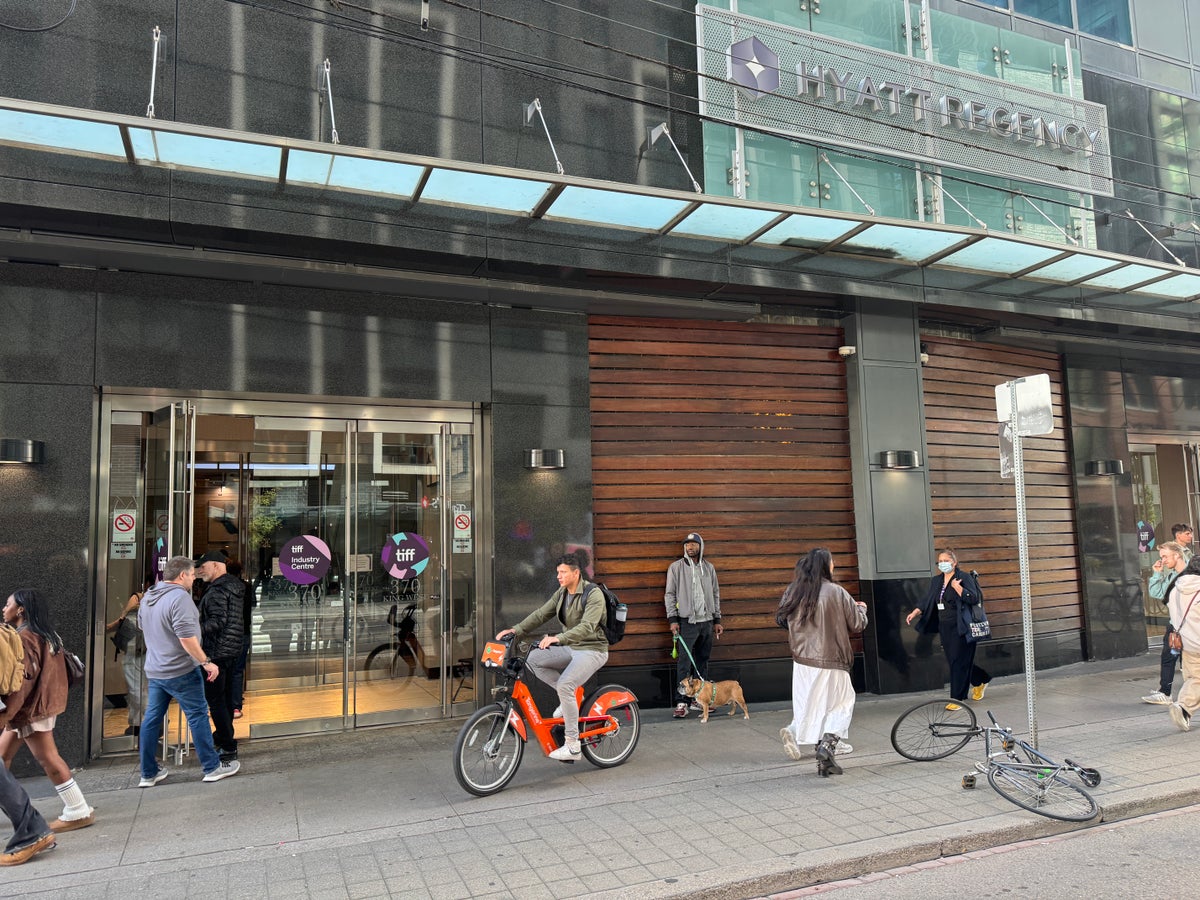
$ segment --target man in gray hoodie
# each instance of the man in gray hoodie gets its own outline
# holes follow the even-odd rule
[[[688,714],[688,698],[679,693],[678,684],[695,671],[696,677],[708,679],[708,664],[714,640],[722,635],[719,586],[715,568],[703,558],[704,546],[702,536],[692,531],[684,539],[682,557],[671,564],[667,573],[665,596],[666,613],[672,635],[678,635],[691,653],[679,651],[676,666],[674,718],[685,718]]]
[[[148,686],[148,702],[140,734],[141,788],[154,787],[170,773],[156,761],[156,753],[165,713],[171,699],[175,698],[186,716],[206,782],[215,782],[236,774],[241,766],[236,759],[223,763],[218,756],[209,725],[209,711],[203,684],[217,680],[219,669],[201,646],[199,615],[190,591],[196,576],[194,562],[187,556],[174,556],[166,562],[162,580],[145,592],[138,613],[146,645],[145,669]]]

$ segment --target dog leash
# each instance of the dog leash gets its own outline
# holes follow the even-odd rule
[[[697,677],[702,677],[699,668],[694,659],[686,643],[678,633],[673,633],[673,640],[676,647],[673,647],[672,657],[677,659],[677,647],[682,646],[684,651],[692,665]]]

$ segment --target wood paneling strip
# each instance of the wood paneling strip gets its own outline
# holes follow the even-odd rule
[[[929,472],[936,547],[953,547],[965,568],[978,570],[995,637],[1021,637],[1020,585],[1013,481],[1000,479],[997,424],[995,420],[995,385],[1022,376],[1045,373],[1050,377],[1055,414],[1053,434],[1025,439],[1026,503],[1031,553],[1031,591],[1035,635],[1079,632],[1083,627],[1069,439],[1062,417],[1062,362],[1056,354],[925,335],[922,339],[931,358],[923,370]]]
[[[723,639],[714,648],[714,660],[787,658],[786,636],[773,623],[774,609],[800,555],[814,546],[829,546],[845,574],[856,570],[845,368],[836,351],[843,339],[840,329],[771,325],[596,317],[589,320],[589,340],[596,569],[630,607],[626,639],[611,651],[610,665],[662,664],[669,660],[670,644],[663,605],[666,568],[682,554],[682,537],[692,529],[701,532],[722,584]],[[857,595],[856,581],[845,587]]]

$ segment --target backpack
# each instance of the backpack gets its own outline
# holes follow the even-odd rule
[[[624,637],[627,614],[627,606],[621,602],[615,593],[602,583],[593,584],[600,590],[605,603],[605,616],[601,623],[601,627],[610,646],[619,643]],[[561,603],[558,614],[560,620],[565,625]],[[587,596],[589,582],[584,581],[584,596]]]
[[[25,676],[24,665],[24,649],[22,640],[16,630],[7,625],[0,624],[0,696],[5,696],[15,692],[23,685]]]

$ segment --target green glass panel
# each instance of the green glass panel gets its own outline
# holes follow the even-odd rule
[[[1014,221],[1010,185],[1008,180],[979,174],[958,172],[946,168],[943,173],[943,190],[957,200],[957,204],[946,196],[940,198],[946,224],[978,228],[979,224],[971,216],[979,219],[992,231],[1000,234],[1012,232]],[[934,191],[933,185],[926,179],[925,186],[927,196]],[[970,211],[970,216],[958,204]]]
[[[703,182],[705,189],[705,193],[722,196],[734,196],[733,187],[728,182],[728,171],[731,166],[736,137],[735,129],[731,126],[708,122],[703,122],[704,170]]]
[[[930,32],[935,62],[969,72],[1001,78],[1000,53],[1000,32],[997,28],[939,11],[933,10],[930,14]]]
[[[867,46],[902,54],[907,53],[907,44],[903,29],[904,23],[903,4],[895,1],[884,3],[867,0],[838,0],[831,2],[826,1],[826,5],[820,8],[820,14],[812,16],[811,30],[816,33]]]
[[[1014,32],[1005,32],[1001,37],[1001,76],[1004,80],[1030,88],[1051,93],[1069,93],[1066,86],[1067,62],[1065,47]]]
[[[779,0],[738,0],[737,8],[739,14],[751,16],[795,28],[808,29],[810,25],[810,15],[806,10],[802,11],[799,2],[779,2]],[[728,8],[727,4],[711,4]]]
[[[839,210],[856,214],[867,213],[862,201],[870,205],[878,216],[902,219],[917,219],[915,169],[910,162],[847,155],[828,150],[824,153],[830,162],[818,161],[821,208]],[[842,182],[843,177],[857,192],[861,200]],[[842,177],[830,170],[830,163]]]
[[[746,164],[748,179],[746,197],[751,200],[801,206],[820,206],[820,194],[816,160],[816,151],[813,147],[796,143],[783,138],[746,131],[744,137]]]

